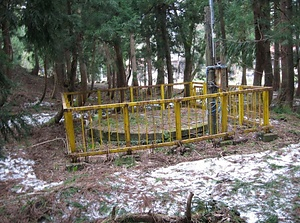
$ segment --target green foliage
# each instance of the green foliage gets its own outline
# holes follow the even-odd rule
[[[253,65],[255,49],[254,35],[253,14],[252,10],[248,10],[251,9],[251,1],[243,1],[243,5],[240,0],[235,0],[228,4],[223,3],[224,11],[225,15],[224,16],[226,28],[226,39],[227,57],[229,63],[236,63],[240,65],[245,65],[250,69]],[[216,20],[217,18],[216,27],[216,32],[219,33],[220,29],[218,19],[218,10],[216,10]],[[216,39],[217,42],[221,41],[221,39]],[[220,37],[220,34],[216,35]]]
[[[127,168],[129,168],[135,166],[136,162],[133,156],[125,156],[123,157],[119,157],[114,160],[114,164],[117,166],[123,166]]]
[[[76,187],[71,187],[63,189],[61,193],[61,197],[64,198],[64,199],[73,197],[74,195],[80,191],[80,189]]]
[[[268,216],[264,219],[266,220],[259,221],[259,223],[278,223],[279,221],[278,216],[273,214],[270,214],[270,216]]]
[[[30,129],[25,117],[25,112],[22,112],[16,113],[12,111],[10,103],[6,102],[8,97],[11,92],[12,85],[11,81],[7,79],[5,75],[4,76],[0,69],[0,146],[7,142],[11,139],[20,139],[20,138],[25,136],[29,133]]]
[[[66,14],[63,14],[62,9],[63,4],[61,4],[60,0],[50,1],[31,0],[27,2],[26,6],[26,10],[24,10],[23,21],[27,29],[26,32],[26,37],[28,38],[29,42],[34,43],[37,47],[42,48],[47,48],[56,47],[58,42],[62,39],[61,34],[65,34],[62,31],[66,17]]]
[[[26,123],[26,118],[24,117],[25,113],[21,114],[20,113],[16,114],[12,113],[7,107],[3,107],[1,108],[0,109],[0,134],[2,137],[2,139],[0,139],[0,144],[9,141],[10,138],[19,139],[25,136],[30,132],[30,128],[27,122]]]
[[[288,106],[277,106],[272,109],[276,114],[289,114],[289,115],[293,113],[292,109]]]

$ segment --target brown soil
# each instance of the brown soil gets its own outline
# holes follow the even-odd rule
[[[80,176],[87,176],[85,177],[75,177],[74,172],[68,168],[73,165],[67,155],[66,150],[65,131],[63,122],[55,125],[44,125],[33,128],[29,136],[19,142],[12,141],[6,144],[3,150],[4,154],[14,157],[21,157],[35,161],[34,170],[37,178],[49,182],[65,181],[73,179],[73,184],[80,188],[81,193],[89,193],[96,190],[108,190],[108,188],[101,188],[96,182],[97,179],[108,178],[111,174],[120,170],[124,167],[115,165],[113,160],[122,155],[116,155],[93,158],[76,167],[80,169]],[[299,115],[295,114],[277,114],[271,111],[273,130],[278,136],[278,139],[268,143],[260,141],[255,133],[251,133],[234,137],[239,142],[243,142],[236,145],[228,145],[225,147],[219,147],[218,143],[205,141],[194,144],[185,149],[169,148],[136,153],[134,156],[138,162],[132,169],[141,169],[148,170],[151,168],[175,164],[180,162],[196,160],[212,157],[216,157],[234,154],[243,154],[256,152],[271,149],[281,148],[287,145],[300,142],[300,128]],[[17,194],[11,190],[15,185],[17,181],[12,180],[10,181],[0,181],[0,208],[1,222],[48,222],[45,216],[52,216],[60,213],[61,206],[66,204],[55,203],[57,194],[63,192],[65,188],[72,186],[63,185],[59,186],[53,191],[45,191],[33,195],[27,194]],[[23,109],[29,109],[22,106],[26,103],[34,103],[42,94],[45,80],[41,77],[33,76],[24,70],[19,68],[16,72],[14,78],[14,82],[17,86],[9,100],[15,103],[14,110]],[[49,98],[53,87],[53,80],[49,79],[48,88],[45,101],[52,103],[53,106],[41,107],[36,111],[32,109],[28,110],[33,113],[44,112],[56,112],[61,105],[61,101],[58,96],[54,99]],[[73,212],[65,222],[73,222],[75,217],[81,213]]]

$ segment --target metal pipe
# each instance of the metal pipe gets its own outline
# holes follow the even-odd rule
[[[215,53],[214,38],[214,13],[213,4],[213,0],[209,0],[210,11],[211,27],[212,45],[213,61],[214,64],[215,62]]]

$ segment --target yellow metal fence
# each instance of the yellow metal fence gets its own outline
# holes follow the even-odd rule
[[[205,84],[193,82],[173,85],[164,85],[145,87],[135,87],[107,90],[99,90],[91,92],[83,92],[66,93],[62,94],[69,154],[74,157],[79,157],[121,152],[127,152],[152,148],[175,145],[179,143],[187,143],[216,138],[224,138],[237,132],[258,131],[268,131],[270,127],[269,118],[269,87],[230,86],[230,91],[206,95]],[[78,106],[77,101],[84,95],[90,95],[83,106]],[[185,98],[184,85],[188,84],[191,96]],[[166,95],[168,86],[173,86],[172,96]],[[121,99],[123,92],[123,102],[117,104]]]

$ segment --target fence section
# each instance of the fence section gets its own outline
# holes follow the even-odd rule
[[[67,93],[63,94],[63,101],[65,122],[68,141],[69,152],[71,156],[78,157],[121,152],[127,152],[165,146],[171,146],[180,143],[187,143],[219,137],[225,137],[233,134],[239,131],[256,131],[262,129],[267,132],[270,127],[269,122],[269,98],[268,94],[270,89],[262,87],[252,88],[240,86],[233,86],[229,92],[222,92],[214,94],[206,95],[202,84],[192,83],[188,84],[192,96],[188,97],[184,97],[184,89],[177,91],[181,96],[173,95],[173,98],[168,99],[164,98],[168,86],[156,86],[151,87],[151,94],[146,94],[147,88],[143,88],[139,91],[140,99],[137,93],[134,94],[134,88],[129,88],[127,99],[135,99],[119,103],[109,103],[113,101],[103,104],[104,100],[103,94],[114,91],[93,91],[90,96],[95,95],[88,99],[85,106],[77,106],[75,102],[84,93]],[[147,96],[154,96],[156,93],[159,97],[155,98],[151,98],[147,101]],[[114,94],[121,91],[117,89]],[[143,96],[141,92],[146,92]]]

